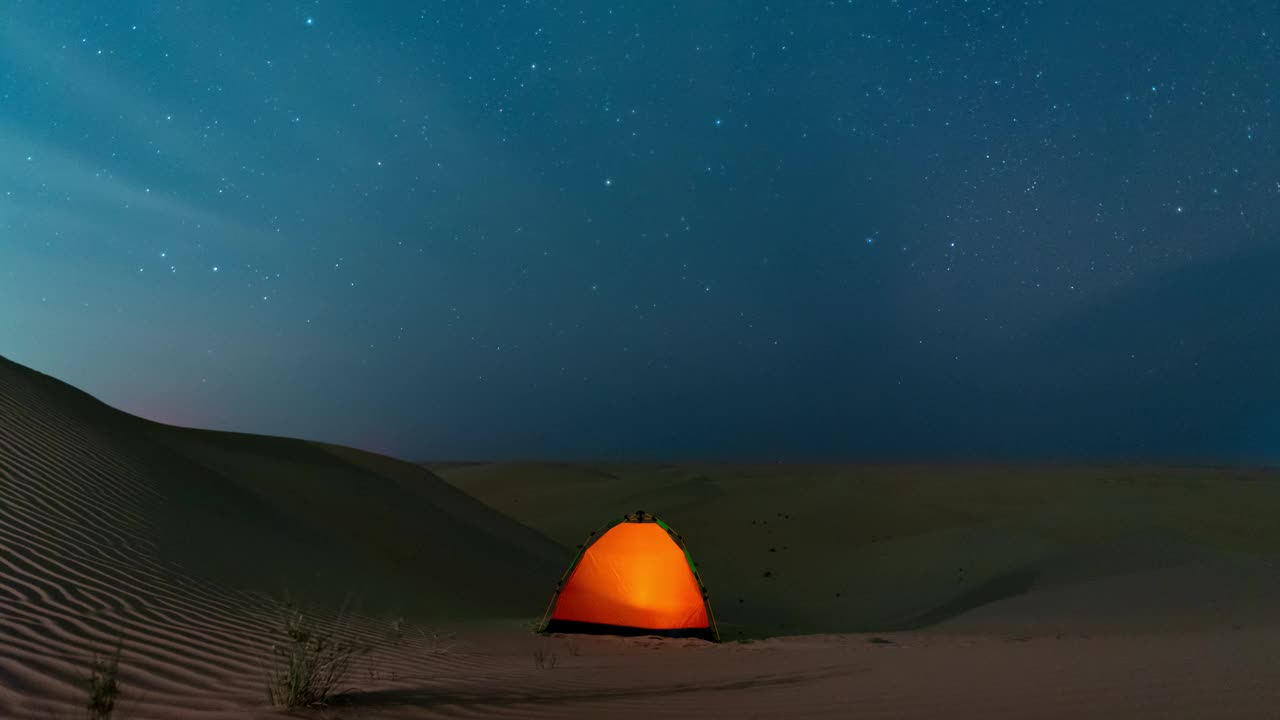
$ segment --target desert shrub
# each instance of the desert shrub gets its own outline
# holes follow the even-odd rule
[[[291,708],[326,705],[331,698],[340,693],[355,660],[371,648],[357,640],[348,623],[341,619],[334,630],[321,630],[295,606],[287,606],[282,629],[284,637],[272,646],[268,676],[268,698],[272,704]]]
[[[104,658],[95,654],[91,662],[88,684],[89,695],[86,706],[90,720],[110,720],[114,711],[116,702],[120,693],[119,676],[119,665],[122,647],[118,642],[112,654]]]

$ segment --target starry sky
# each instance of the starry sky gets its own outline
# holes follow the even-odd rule
[[[200,2],[4,0],[0,29],[0,354],[70,382],[122,409],[168,423],[321,439],[417,459],[463,458],[1275,462],[1280,452],[1280,3],[1194,0],[977,2],[964,0],[521,2],[489,0]]]

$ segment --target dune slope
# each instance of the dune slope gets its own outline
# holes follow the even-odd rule
[[[642,507],[661,516],[682,533],[703,574],[725,638],[795,633],[874,632],[926,628],[1051,633],[1084,628],[1133,631],[1232,627],[1280,620],[1280,493],[1280,473],[1211,468],[843,467],[517,463],[433,465],[439,474],[492,506],[540,529],[564,544],[578,543],[601,522]]]
[[[159,425],[121,413],[58,381],[0,358],[0,690],[0,718],[51,712],[42,699],[78,697],[90,656],[124,641],[129,682],[154,694],[179,693],[198,708],[202,697],[262,697],[259,661],[273,635],[275,618],[264,614],[263,595],[285,596],[324,610],[345,601],[368,613],[392,612],[414,619],[467,621],[535,616],[568,554],[556,543],[485,506],[418,467],[357,451],[294,440],[188,430]],[[209,700],[211,710],[225,705],[223,700]]]

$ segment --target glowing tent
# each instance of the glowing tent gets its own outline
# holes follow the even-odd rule
[[[660,635],[672,637],[698,637],[719,642],[719,637],[705,588],[681,537],[665,523],[644,511],[638,511],[591,534],[574,561],[559,582],[542,624],[542,632],[553,632],[634,635]]]

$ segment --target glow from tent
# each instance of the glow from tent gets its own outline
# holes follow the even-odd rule
[[[553,617],[563,620],[652,629],[676,629],[708,626],[708,619],[702,594],[682,549],[656,523],[622,523],[613,527],[588,548],[560,594]]]

